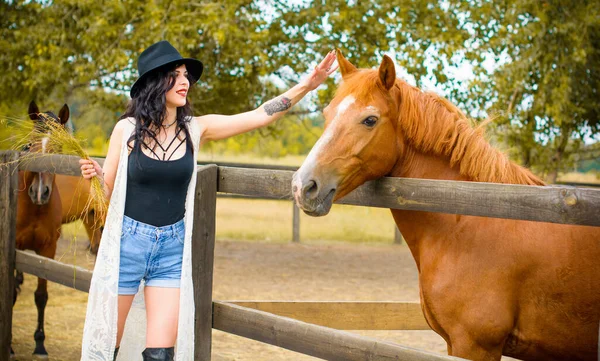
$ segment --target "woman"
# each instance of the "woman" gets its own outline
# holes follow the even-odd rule
[[[80,160],[82,176],[87,179],[97,176],[103,181],[110,205],[90,289],[82,347],[82,360],[109,360],[114,359],[135,360],[141,352],[144,360],[173,360],[176,346],[176,360],[184,361],[193,360],[194,315],[191,275],[191,239],[195,177],[195,162],[200,142],[222,139],[265,126],[278,119],[309,92],[319,86],[337,67],[331,68],[336,55],[332,52],[301,82],[280,96],[249,112],[228,116],[215,114],[193,117],[187,95],[189,88],[200,78],[203,68],[201,61],[182,57],[168,41],[160,41],[142,52],[138,60],[139,77],[130,90],[131,100],[126,111],[114,128],[103,168],[93,160]]]

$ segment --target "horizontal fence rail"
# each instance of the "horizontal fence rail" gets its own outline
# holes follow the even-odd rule
[[[89,292],[90,282],[91,282],[92,272],[84,268],[59,262],[55,260],[28,252],[17,250],[16,255],[15,269],[47,280],[56,283],[85,292]]]
[[[394,178],[383,178],[375,181],[367,182],[336,203],[398,209],[424,211],[547,222],[556,223],[600,226],[600,189],[580,188],[565,186],[533,186],[424,179]],[[279,199],[291,199],[291,182],[293,171],[246,169],[219,167],[219,192],[239,194]]]
[[[331,301],[327,302],[293,301],[222,301],[229,303],[305,322],[341,330],[431,330],[426,321],[419,303],[407,302],[349,302]]]
[[[354,361],[374,360],[381,361],[403,360],[420,361],[443,360],[462,360],[462,359],[409,348],[387,342],[307,323],[289,318],[273,315],[269,313],[232,304],[219,302],[213,302],[213,310],[214,328],[223,331],[315,357],[327,360]]]
[[[383,178],[375,181],[368,182],[337,202],[337,203],[387,208],[435,212],[569,224],[600,226],[600,189],[574,187],[570,186],[533,186],[405,178]],[[233,168],[220,166],[217,191],[269,199],[291,199],[291,178],[294,171],[245,168]],[[77,156],[47,155],[21,162],[18,168],[34,171],[52,171],[59,174],[81,175]]]
[[[20,156],[19,165],[19,170],[26,170],[34,172],[49,172],[62,175],[81,176],[81,170],[78,162],[81,157],[73,156],[69,156],[57,154],[35,154],[35,156],[28,155],[28,153],[22,152]],[[91,158],[99,162],[100,165],[103,165],[104,159],[102,158]]]
[[[27,156],[27,152],[20,152],[20,156],[21,160],[19,168],[37,172],[44,171],[50,171],[57,174],[80,176],[80,166],[78,162],[81,157],[57,154],[37,154],[33,157]],[[288,166],[270,165],[243,163],[219,162],[205,162],[201,161],[196,164],[202,166],[202,165],[217,164],[220,166],[231,167],[257,169],[283,170],[294,171],[299,167]],[[104,162],[105,158],[99,157],[90,157],[95,160],[102,166]],[[0,151],[0,153],[7,153],[13,151]]]

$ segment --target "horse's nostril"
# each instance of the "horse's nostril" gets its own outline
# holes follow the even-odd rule
[[[45,187],[43,195],[46,196],[48,196],[50,192],[50,191],[49,187]]]
[[[34,196],[35,195],[35,191],[33,187],[34,186],[30,186],[28,190],[28,194],[31,196]]]
[[[293,193],[296,193],[298,189],[298,188],[295,184],[292,189]]]
[[[305,184],[302,189],[302,192],[305,198],[309,199],[313,199],[317,197],[318,193],[318,187],[317,183],[313,180],[311,180]]]

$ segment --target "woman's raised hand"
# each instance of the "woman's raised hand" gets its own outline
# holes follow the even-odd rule
[[[86,179],[90,179],[94,177],[102,174],[102,169],[101,167],[95,160],[91,159],[83,159],[83,158],[79,160],[79,161],[82,177]]]
[[[305,77],[302,81],[309,90],[313,90],[317,88],[324,80],[338,68],[338,65],[332,66],[336,59],[336,55],[335,50],[331,50],[326,56],[314,69],[309,75]]]

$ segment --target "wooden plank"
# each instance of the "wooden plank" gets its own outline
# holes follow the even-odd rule
[[[309,323],[342,330],[431,330],[424,317],[419,303],[397,302],[340,302],[336,301],[324,302],[284,301],[225,301],[239,306],[250,308]]]
[[[207,361],[211,360],[212,306],[212,290],[216,213],[216,196],[218,173],[218,167],[214,165],[209,165],[198,168],[194,205],[194,220],[192,238],[193,259],[192,264],[192,273],[194,288],[195,312],[196,316],[195,325],[195,355],[194,360]]]
[[[220,167],[248,168],[255,169],[261,169],[282,170],[296,171],[299,168],[296,166],[288,166],[278,165],[264,164],[244,163],[222,162],[215,161],[207,162],[200,161],[196,164],[204,165],[215,164]]]
[[[16,269],[36,276],[47,280],[56,283],[88,293],[92,275],[92,271],[80,267],[62,263],[52,259],[37,255],[33,253],[17,250],[16,253]]]
[[[22,157],[19,163],[19,170],[28,170],[34,172],[47,172],[66,175],[77,176],[81,176],[79,161],[80,157],[55,154],[37,154],[34,156],[28,156],[26,152],[22,152]],[[104,161],[104,158],[91,157],[95,160],[102,166]]]
[[[407,360],[412,361],[455,360],[460,359],[400,346],[392,343],[312,324],[232,304],[215,301],[213,305],[213,328],[230,333],[326,360],[362,361],[366,360],[375,361]]]
[[[15,284],[14,283],[15,251],[17,197],[18,177],[17,167],[18,153],[14,152],[3,152],[0,156],[0,291],[0,334],[0,360],[7,361],[10,359],[10,349],[12,329],[12,310]]]
[[[570,187],[566,186],[532,186],[403,178],[384,178],[366,183],[336,203],[388,208],[434,212],[537,221],[556,223],[600,226],[600,189]],[[291,199],[291,180],[293,171],[243,169],[221,167],[219,171],[219,192],[259,196],[277,199]]]
[[[19,170],[28,170],[36,172],[49,172],[59,174],[78,176],[80,175],[79,157],[75,156],[56,154],[36,154],[32,157],[25,152],[21,152],[22,161],[19,165]],[[217,166],[221,166],[241,168],[260,169],[285,170],[294,171],[299,167],[288,166],[268,165],[245,163],[217,162],[197,162],[197,165],[204,166],[204,165],[217,164]],[[95,160],[102,166],[104,162],[105,158],[101,157],[91,157]]]

